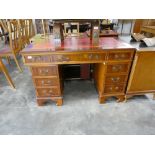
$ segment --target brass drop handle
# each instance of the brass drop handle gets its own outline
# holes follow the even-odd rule
[[[48,92],[45,90],[42,91],[44,94]]]
[[[112,92],[113,88],[112,87],[109,88]]]
[[[92,59],[92,56],[94,55],[90,54],[88,56],[89,59]]]
[[[57,58],[58,61],[62,61],[62,56],[60,55],[58,55]]]
[[[121,54],[121,57],[124,58],[127,56],[125,54]]]
[[[49,90],[50,95],[52,93],[54,92],[51,90]]]
[[[112,69],[114,71],[118,71],[122,69],[122,66],[118,65],[117,66],[113,66]]]
[[[96,59],[99,59],[99,55],[96,55]]]
[[[110,79],[114,82],[118,82],[120,79],[120,77],[113,77]]]
[[[45,81],[43,79],[41,83],[43,84],[41,85],[47,85],[51,84],[51,81],[49,79],[45,84]]]
[[[40,73],[43,74],[47,75],[49,71],[48,69],[44,70],[40,70]]]
[[[70,58],[66,56],[62,56],[62,60],[65,61],[69,61],[70,59]]]
[[[116,53],[114,57],[117,59],[119,58],[119,55],[117,54]]]
[[[116,85],[115,90],[118,90],[120,88],[117,86]]]
[[[41,56],[38,56],[34,58],[36,62],[37,61],[40,61],[41,60]]]

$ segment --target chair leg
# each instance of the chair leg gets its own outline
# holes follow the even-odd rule
[[[20,72],[22,72],[23,71],[19,64],[19,63],[15,55],[14,54],[14,59],[17,66]]]
[[[9,65],[11,65],[10,56],[6,56],[6,58],[8,62]]]
[[[6,68],[2,62],[1,63],[1,69],[3,72],[8,82],[13,89],[15,89],[14,83],[13,82]]]

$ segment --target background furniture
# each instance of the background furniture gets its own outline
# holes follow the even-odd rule
[[[126,99],[127,99],[135,95],[140,95],[148,93],[155,93],[155,48],[147,48],[145,49],[140,49],[136,51],[136,53],[132,67],[131,72],[131,73],[128,84],[127,89],[126,95]]]
[[[22,48],[21,49],[22,42],[20,42],[24,40],[21,40],[21,34],[19,24],[17,20],[10,20],[7,22],[9,37],[9,42],[8,44],[4,44],[4,45],[0,50],[0,57],[5,57],[9,58],[11,56],[13,57],[18,68],[21,73],[22,71],[22,70],[17,59],[17,56]]]
[[[112,30],[102,30],[102,31],[99,36],[102,37],[116,37],[117,38],[118,37],[118,33]]]

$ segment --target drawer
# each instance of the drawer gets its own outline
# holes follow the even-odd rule
[[[107,67],[107,73],[127,73],[129,69],[130,64],[108,64]]]
[[[38,78],[34,79],[36,87],[37,86],[43,86],[41,87],[50,86],[59,86],[59,79],[57,78]]]
[[[105,93],[121,93],[122,92],[123,94],[124,90],[124,85],[105,85],[104,92]]]
[[[125,52],[121,51],[123,52],[112,52],[108,53],[108,55],[107,59],[110,60],[132,60],[133,56],[133,52],[129,51],[130,52]]]
[[[118,75],[114,76],[106,76],[105,81],[106,84],[114,84],[125,83],[127,79],[127,75]]]
[[[97,60],[95,61],[99,60],[99,61],[103,60],[104,61],[106,57],[106,54],[104,53],[86,53],[79,55],[81,56],[81,60],[84,61],[94,61]]]
[[[33,76],[57,76],[58,74],[58,66],[54,65],[56,66],[52,66],[38,67],[33,67],[31,68]]]
[[[51,62],[51,56],[49,55],[26,55],[25,57],[24,55],[25,63],[37,63],[41,62],[42,63],[46,63]]]
[[[60,92],[60,88],[56,87],[51,87],[53,88],[38,88],[36,89],[37,93],[37,96],[42,97],[48,97],[53,96],[57,96],[61,95]]]
[[[96,61],[94,60],[99,61],[105,60],[106,54],[104,53],[81,53],[83,54],[79,53],[81,54],[61,54],[53,55],[52,61],[55,62],[66,62],[70,61],[68,62],[74,61],[74,62],[78,61],[76,62],[81,61]]]

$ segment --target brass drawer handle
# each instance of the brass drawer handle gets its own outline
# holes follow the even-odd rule
[[[43,70],[41,69],[39,70],[40,74],[45,74],[46,76],[49,72],[49,70],[47,69],[44,70],[43,68]]]
[[[50,95],[52,93],[54,92],[51,90],[49,90]]]
[[[114,89],[111,87],[108,88],[112,91]]]
[[[88,57],[90,59],[92,59],[93,55],[94,54],[89,54]]]
[[[118,66],[113,66],[112,69],[114,71],[119,71],[123,68],[122,67],[121,65],[116,65]]]
[[[121,54],[121,57],[124,58],[126,57],[126,54]]]
[[[42,90],[43,95],[44,94],[48,92],[46,90]]]
[[[99,55],[96,55],[96,59],[98,60],[99,59]]]
[[[48,90],[43,90],[42,93],[47,95],[53,93],[53,91],[52,90],[46,91]]]
[[[41,81],[42,85],[47,85],[51,84],[51,81],[49,79],[45,84],[45,81],[43,80]]]
[[[113,77],[110,79],[114,82],[118,82],[120,79],[120,77]]]
[[[115,90],[119,90],[119,87],[117,86],[116,85]]]
[[[115,59],[116,59],[120,58],[118,54],[116,54],[114,55]]]
[[[62,61],[69,61],[70,59],[70,58],[66,56],[62,56]]]
[[[33,59],[36,61],[41,61],[41,56],[38,56]]]

